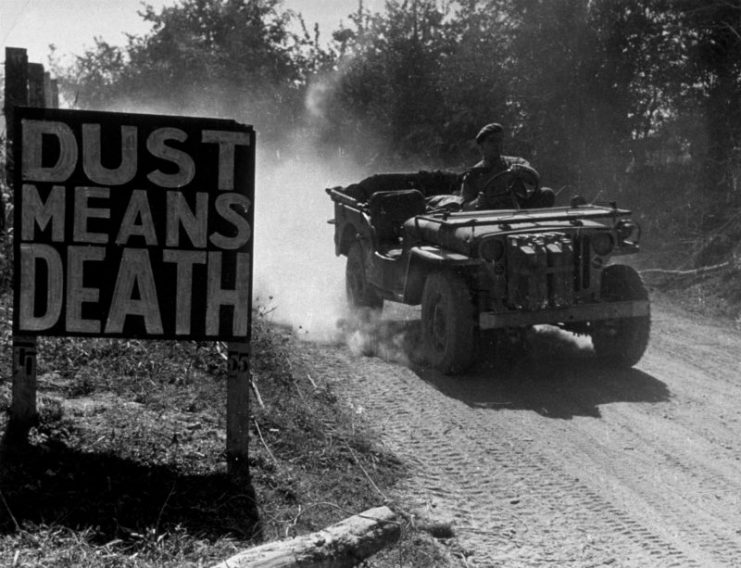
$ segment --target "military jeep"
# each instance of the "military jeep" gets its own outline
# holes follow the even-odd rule
[[[614,258],[639,251],[640,228],[630,218],[631,212],[613,205],[592,205],[575,198],[569,206],[528,208],[528,188],[514,180],[505,190],[511,193],[513,207],[506,209],[464,211],[455,193],[458,176],[447,172],[423,172],[406,174],[383,174],[369,177],[354,185],[326,189],[334,204],[335,254],[346,256],[346,292],[351,307],[366,310],[382,309],[384,300],[421,306],[421,340],[425,361],[446,374],[463,373],[475,362],[481,333],[499,333],[516,338],[535,325],[547,324],[591,337],[596,357],[612,366],[629,367],[637,363],[647,347],[650,327],[650,302],[639,274],[630,266],[613,263]]]

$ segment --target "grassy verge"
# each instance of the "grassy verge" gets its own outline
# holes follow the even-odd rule
[[[662,274],[648,276],[647,282],[650,286],[654,299],[671,304],[698,316],[714,319],[720,323],[741,329],[741,249],[735,244],[735,250],[721,249],[714,251],[712,247],[703,249],[701,242],[694,241],[687,243],[677,242],[671,243],[667,241],[660,247],[654,243],[644,248],[642,253],[628,258],[628,262],[639,270],[656,268],[671,271],[684,271],[681,275]],[[700,267],[727,264],[725,268],[704,273],[698,270]],[[698,262],[701,255],[707,262]]]
[[[656,291],[660,294],[664,301],[680,307],[688,312],[704,317],[713,319],[722,324],[733,327],[737,330],[741,330],[741,269],[737,266],[733,266],[716,274],[671,280],[656,287]]]
[[[375,446],[370,429],[360,426],[319,376],[310,380],[291,355],[295,340],[289,331],[270,326],[255,315],[253,373],[264,407],[252,400],[250,467],[252,486],[234,486],[226,476],[225,447],[225,365],[214,344],[58,338],[39,340],[38,368],[40,421],[31,433],[29,446],[19,449],[3,448],[0,458],[0,566],[93,566],[208,566],[254,544],[310,532],[381,503],[390,487],[405,473],[401,464]],[[366,564],[373,567],[443,565],[442,555],[426,535],[416,534],[405,526],[403,543]],[[0,372],[5,379],[0,386],[0,409],[6,410],[10,401],[11,339],[9,297],[0,297]]]

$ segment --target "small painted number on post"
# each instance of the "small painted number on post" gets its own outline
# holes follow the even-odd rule
[[[36,352],[35,348],[30,348],[27,346],[22,346],[15,349],[16,358],[15,365],[15,369],[23,369],[25,366],[25,374],[29,375],[33,372]]]
[[[229,357],[228,366],[228,373],[244,373],[248,371],[249,367],[249,358],[248,354],[231,353]]]

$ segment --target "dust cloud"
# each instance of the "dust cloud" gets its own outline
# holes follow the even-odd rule
[[[326,222],[334,217],[334,205],[324,188],[357,182],[367,175],[360,166],[354,165],[341,155],[331,159],[319,155],[305,145],[299,148],[283,148],[280,152],[265,150],[258,153],[256,178],[254,256],[254,303],[258,312],[274,322],[290,326],[300,339],[321,342],[345,342],[354,355],[376,357],[404,365],[410,365],[409,355],[415,334],[414,319],[403,307],[387,303],[382,312],[352,311],[347,306],[344,275],[345,257],[336,257],[334,243],[334,226]]]
[[[224,89],[229,96],[206,101],[199,89],[178,94],[179,104],[175,107],[172,101],[153,101],[148,104],[123,98],[99,110],[233,119],[256,127],[257,144],[254,215],[253,305],[256,310],[255,317],[266,317],[272,322],[288,326],[303,340],[325,342],[346,342],[354,354],[376,356],[402,363],[407,362],[403,347],[408,333],[394,324],[393,308],[370,320],[349,312],[346,302],[344,276],[345,258],[335,256],[333,225],[327,222],[335,216],[333,203],[325,191],[326,187],[343,186],[356,182],[373,173],[366,166],[357,164],[340,147],[334,152],[320,151],[314,139],[328,113],[327,96],[334,86],[337,74],[328,74],[313,83],[307,93],[303,117],[276,117],[259,94],[254,97],[237,96]],[[368,149],[369,140],[365,137],[363,149]],[[256,117],[272,117],[262,122]]]
[[[333,204],[324,188],[340,185],[346,185],[359,179],[352,167],[338,159],[334,164],[305,147],[272,152],[268,150],[258,151],[256,178],[254,244],[254,302],[261,312],[267,313],[272,321],[289,325],[305,340],[330,341],[338,339],[342,335],[337,323],[345,316],[344,265],[343,258],[334,256],[333,226],[327,222],[334,216]]]
[[[593,356],[593,351],[591,339],[585,335],[572,334],[550,325],[537,325],[530,330],[528,336],[529,349],[535,358],[543,360],[564,359],[576,359]]]
[[[406,335],[388,322],[388,310],[370,317],[349,311],[346,300],[344,270],[346,258],[335,256],[334,226],[327,222],[334,217],[334,205],[324,188],[350,185],[375,172],[351,160],[354,153],[337,146],[334,152],[317,151],[316,134],[322,131],[331,110],[329,100],[339,78],[345,70],[341,69],[315,77],[307,90],[304,102],[304,117],[291,129],[293,143],[272,149],[259,146],[259,129],[256,179],[254,261],[254,301],[259,313],[264,311],[273,321],[291,326],[300,338],[313,341],[344,341],[355,355],[376,356],[402,363],[408,363],[403,347]],[[370,141],[366,135],[363,140],[363,149],[372,154]]]

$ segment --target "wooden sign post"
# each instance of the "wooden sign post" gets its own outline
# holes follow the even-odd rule
[[[247,473],[247,439],[249,412],[249,348],[251,329],[252,263],[255,139],[253,127],[220,119],[14,107],[12,144],[14,203],[14,294],[13,329],[16,346],[14,380],[18,385],[18,416],[36,409],[20,409],[20,402],[35,401],[34,337],[41,335],[221,341],[230,344],[227,413],[227,453],[230,472],[241,476]],[[43,83],[43,70],[34,70]]]
[[[39,84],[39,69],[43,77],[43,67],[38,64],[29,64],[26,49],[7,47],[5,53],[5,67],[4,112],[6,120],[6,178],[8,185],[12,187],[15,164],[13,159],[12,144],[16,134],[15,129],[14,111],[16,107],[31,105],[36,106],[51,106],[57,103],[53,100],[38,96],[39,92],[44,93],[45,86],[43,78]],[[36,367],[36,337],[14,335],[12,349],[12,397],[9,413],[9,419],[5,436],[5,443],[16,444],[26,442],[28,432],[37,420],[36,393],[37,386]],[[0,216],[0,229],[3,239],[7,238],[5,231],[5,204],[0,195],[0,205],[2,209]]]
[[[231,476],[237,479],[249,479],[248,450],[250,414],[249,410],[250,384],[249,343],[233,343],[228,344],[227,424],[226,454],[228,470]]]

